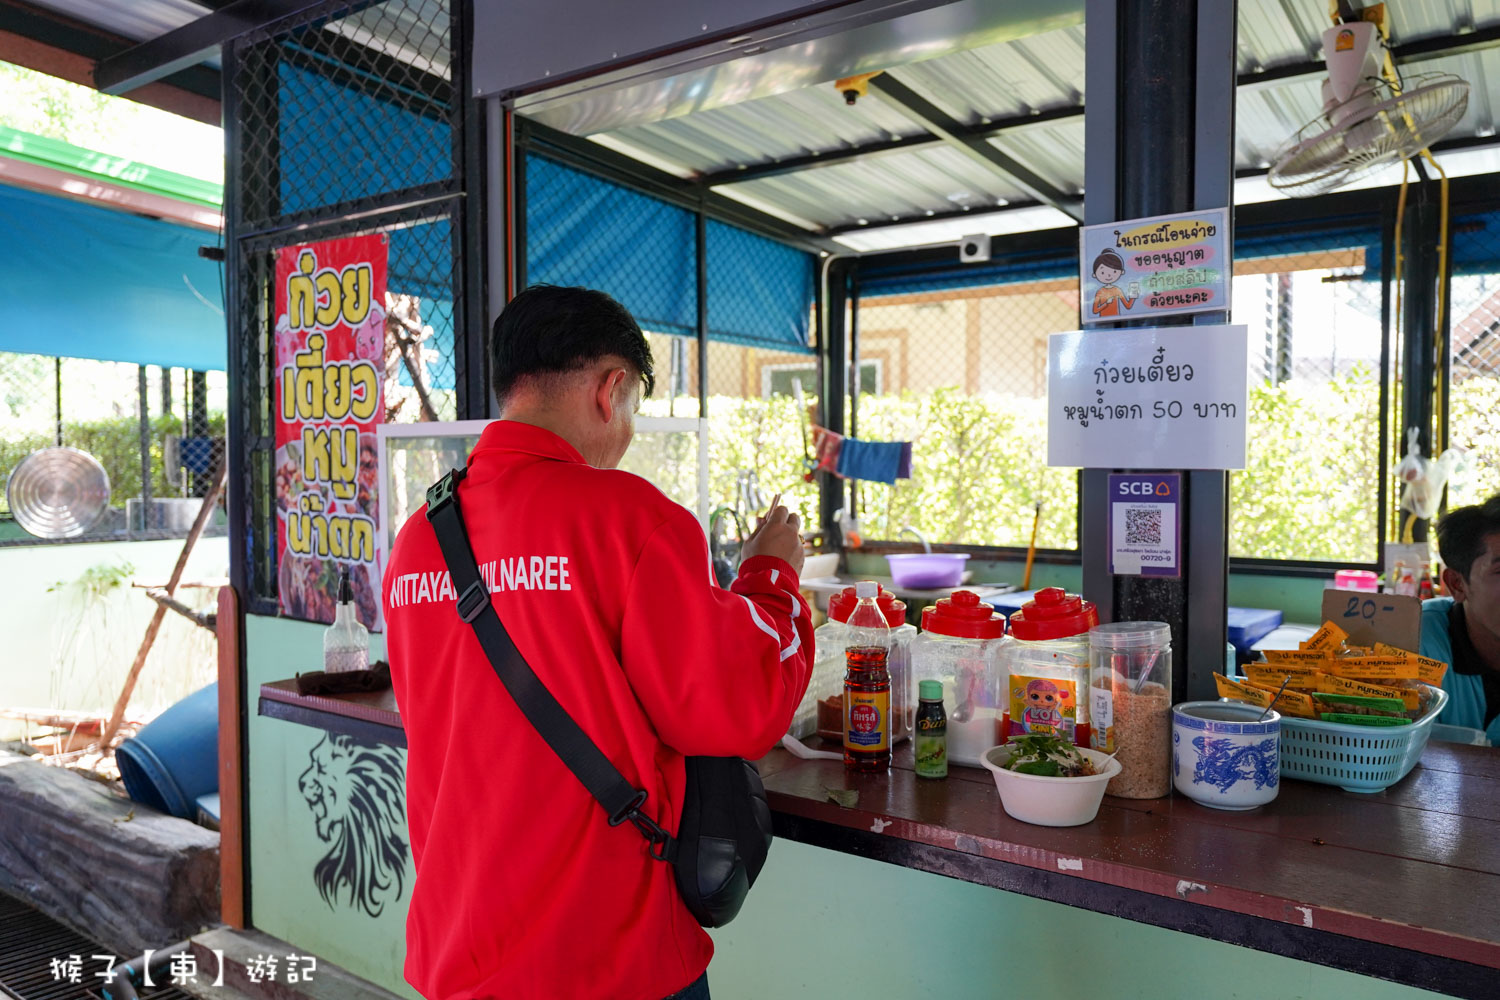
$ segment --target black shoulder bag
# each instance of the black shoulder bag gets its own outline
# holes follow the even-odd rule
[[[515,646],[494,609],[471,549],[456,491],[467,470],[454,470],[427,490],[427,517],[434,529],[450,573],[460,618],[471,626],[499,678],[536,730],[603,808],[612,827],[629,820],[646,839],[652,859],[672,863],[680,896],[700,926],[722,927],[737,915],[767,856],[772,837],[771,815],[759,773],[751,762],[738,758],[686,757],[686,795],[675,839],[641,811],[648,792],[632,787],[548,691]]]

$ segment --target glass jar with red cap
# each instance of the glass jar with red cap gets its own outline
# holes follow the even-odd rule
[[[1010,617],[1010,634],[999,656],[1006,676],[1002,730],[1005,737],[1035,733],[1056,735],[1078,746],[1089,747],[1091,733],[1088,691],[1090,664],[1089,630],[1099,624],[1097,606],[1059,588],[1044,588]]]
[[[1006,631],[1005,618],[971,592],[960,590],[922,611],[922,633],[912,645],[912,689],[924,679],[941,682],[946,715],[949,763],[980,767],[984,753],[1000,743],[1001,702],[1003,675],[998,656]]]
[[[845,670],[846,624],[857,603],[855,586],[834,593],[829,602],[827,621],[815,631],[816,654],[811,679],[807,691],[799,705],[788,733],[800,741],[815,733],[841,745],[843,738],[843,711],[842,698]],[[916,708],[915,684],[911,679],[911,647],[918,630],[905,621],[906,604],[882,587],[876,600],[891,629],[891,644],[888,661],[891,684],[892,744],[910,736]]]

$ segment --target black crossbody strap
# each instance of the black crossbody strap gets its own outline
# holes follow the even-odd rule
[[[659,860],[669,860],[676,845],[672,838],[640,810],[647,797],[646,790],[634,788],[604,755],[542,683],[516,647],[491,603],[489,589],[482,579],[468,538],[457,495],[457,487],[467,470],[453,470],[428,490],[426,515],[433,528],[447,564],[455,594],[459,617],[473,628],[481,646],[499,678],[538,733],[606,811],[611,827],[630,820],[650,843],[651,854]]]

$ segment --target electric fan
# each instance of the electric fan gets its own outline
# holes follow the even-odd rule
[[[1323,112],[1300,130],[1277,156],[1267,179],[1272,187],[1294,197],[1316,196],[1352,182],[1381,167],[1411,157],[1443,137],[1461,120],[1467,108],[1470,84],[1454,75],[1438,73],[1412,75],[1393,83],[1394,72],[1383,73],[1390,64],[1384,39],[1377,23],[1361,21],[1337,25],[1322,33],[1328,76],[1322,84]]]

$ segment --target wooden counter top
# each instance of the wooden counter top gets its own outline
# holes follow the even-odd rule
[[[1026,825],[1005,815],[988,771],[954,766],[942,782],[916,778],[908,745],[899,746],[889,775],[848,775],[839,761],[802,760],[779,748],[758,762],[781,837],[1458,996],[1480,998],[1500,997],[1500,753],[1487,749],[1432,742],[1414,773],[1382,794],[1362,795],[1288,779],[1273,804],[1244,814],[1208,809],[1179,796],[1141,802],[1107,797],[1096,821],[1080,827],[1057,829]],[[392,694],[301,697],[290,680],[261,687],[260,714],[405,746]],[[861,794],[856,808],[843,808],[827,798],[829,788],[852,788]]]

